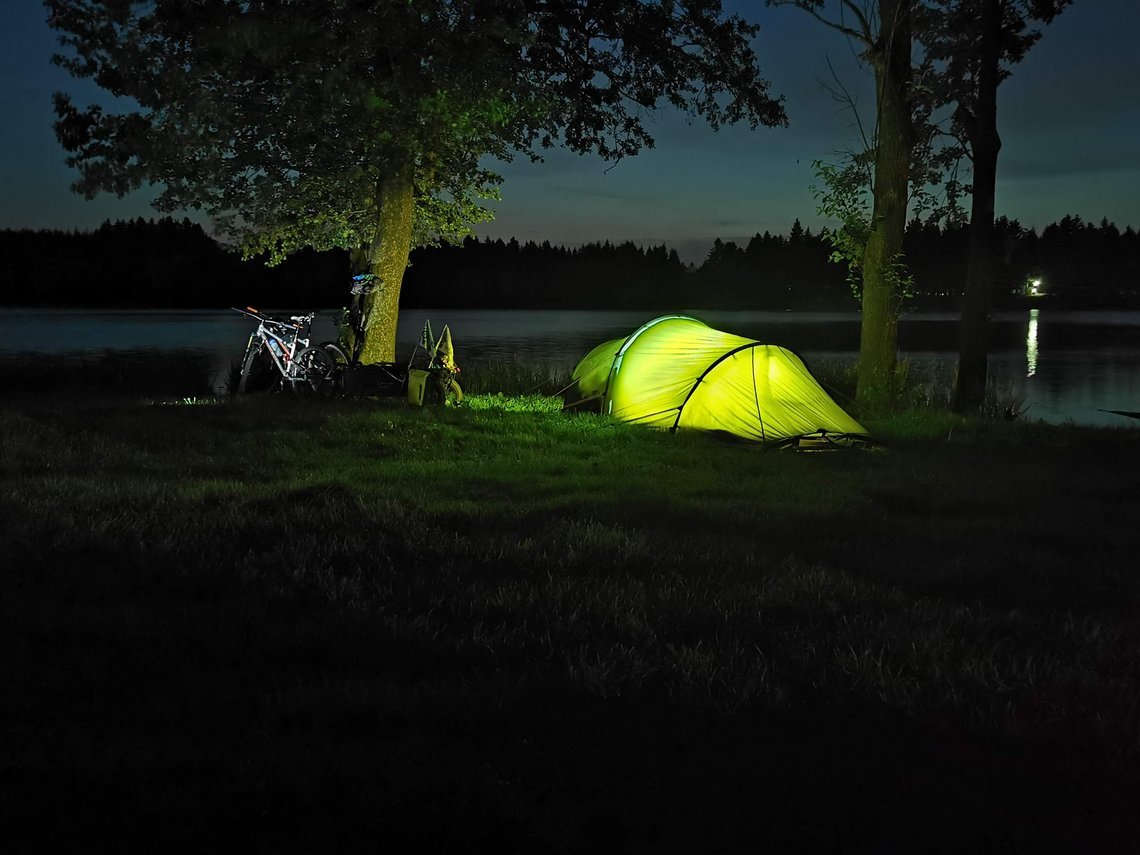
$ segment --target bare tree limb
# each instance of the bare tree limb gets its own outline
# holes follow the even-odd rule
[[[847,36],[865,42],[869,43],[865,34],[849,26],[831,19],[823,15],[813,6],[793,0],[770,0],[770,5],[781,6],[794,6],[801,9],[826,26]],[[851,0],[843,0],[844,4]]]

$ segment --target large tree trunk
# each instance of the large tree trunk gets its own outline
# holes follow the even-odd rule
[[[874,179],[874,199],[871,228],[863,260],[862,323],[856,399],[862,410],[873,411],[885,408],[890,402],[897,357],[897,326],[901,300],[894,266],[901,263],[906,220],[911,149],[911,118],[908,98],[911,66],[910,0],[879,0],[881,32],[869,55],[875,68],[877,91],[877,134]]]
[[[374,287],[364,300],[364,341],[359,356],[360,363],[394,362],[400,291],[412,244],[414,213],[414,187],[411,167],[393,170],[381,183],[379,197],[378,236],[374,243],[370,261],[371,271],[376,277]]]
[[[985,0],[979,49],[977,102],[973,111],[961,104],[958,115],[967,131],[973,161],[973,184],[967,281],[959,328],[959,364],[953,400],[953,408],[959,412],[978,411],[984,402],[988,369],[988,323],[995,265],[994,226],[997,163],[1001,145],[997,127],[997,97],[1001,35],[1001,0]]]

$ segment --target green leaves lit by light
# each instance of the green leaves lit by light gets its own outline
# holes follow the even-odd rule
[[[836,228],[825,227],[820,235],[833,247],[829,258],[834,263],[846,266],[848,272],[847,281],[857,299],[861,296],[863,259],[870,232],[871,206],[871,169],[873,164],[865,152],[863,156],[854,156],[841,166],[816,160],[812,162],[813,171],[822,186],[813,185],[808,189],[817,201],[817,212],[820,216],[840,222]]]
[[[816,161],[812,163],[813,169],[822,186],[812,186],[809,190],[818,202],[817,213],[826,218],[839,221],[838,227],[821,229],[821,236],[833,247],[829,259],[834,263],[846,266],[848,284],[857,300],[862,298],[864,256],[871,233],[873,151],[852,155],[843,166]],[[884,275],[891,282],[893,293],[900,296],[911,296],[914,292],[914,282],[900,254],[885,265]]]

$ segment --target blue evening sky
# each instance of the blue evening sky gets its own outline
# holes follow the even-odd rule
[[[851,115],[820,84],[830,79],[829,59],[865,110],[873,106],[873,81],[856,69],[848,44],[797,9],[767,9],[761,0],[731,0],[725,5],[763,26],[755,44],[763,73],[786,99],[791,127],[779,129],[731,127],[718,133],[669,111],[651,120],[657,147],[616,165],[555,150],[537,165],[521,159],[501,167],[505,180],[495,222],[479,228],[481,235],[573,245],[593,239],[675,245],[686,260],[699,261],[714,237],[742,241],[758,231],[786,232],[796,218],[813,227],[821,226],[810,191],[813,159],[832,159],[858,142]],[[1140,27],[1140,0],[1078,0],[1058,19],[1000,90],[999,121],[1004,143],[999,168],[997,211],[1039,228],[1068,213],[1140,227],[1140,54],[1135,45]],[[106,219],[154,215],[144,192],[122,200],[107,195],[90,202],[70,193],[71,176],[52,131],[51,92],[67,88],[81,104],[99,97],[89,83],[73,81],[49,62],[56,45],[39,0],[0,0],[0,228],[93,228]]]

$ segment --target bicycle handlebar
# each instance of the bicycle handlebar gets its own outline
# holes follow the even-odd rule
[[[290,316],[289,321],[268,315],[251,306],[244,307],[246,308],[231,307],[231,309],[262,322],[285,327],[293,327],[299,329],[313,321],[318,312],[312,312],[307,315],[297,316]]]
[[[232,310],[261,321],[268,320],[275,320],[275,319],[262,313],[254,307],[244,307],[246,308],[231,307]]]

